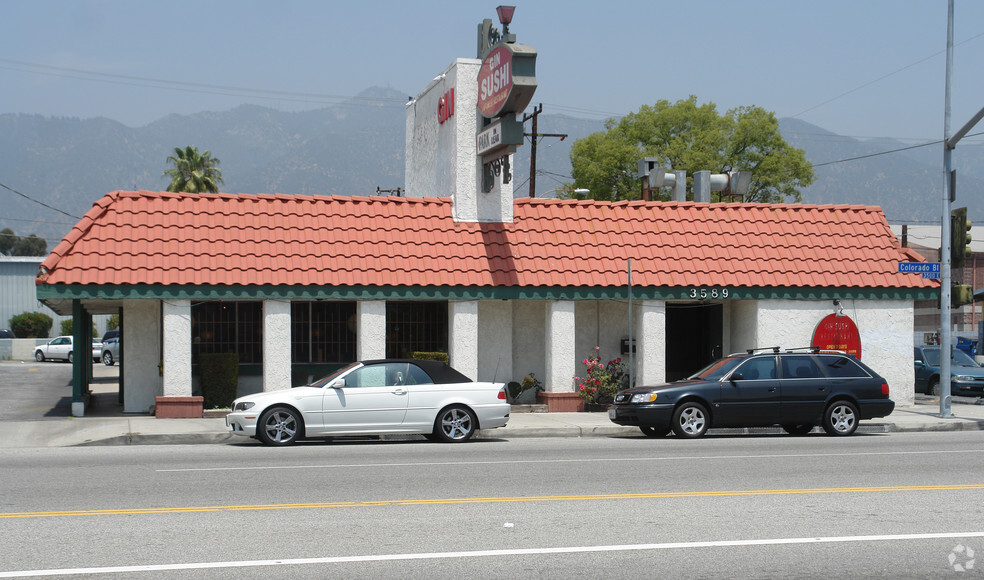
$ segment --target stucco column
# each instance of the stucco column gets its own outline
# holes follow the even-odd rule
[[[358,360],[378,359],[385,358],[386,354],[386,301],[359,301],[357,305],[358,330],[357,347],[357,356]]]
[[[652,385],[665,382],[666,322],[666,306],[665,301],[653,300],[643,300],[634,317],[636,350],[634,358],[635,370],[635,385]]]
[[[449,301],[449,355],[451,366],[473,380],[478,380],[478,301]]]
[[[263,308],[263,391],[269,391],[287,389],[291,388],[291,303],[287,300],[264,300]]]
[[[120,366],[125,386],[124,399],[124,413],[143,413],[149,411],[155,403],[155,397],[162,393],[162,378],[159,373],[158,365],[161,361],[161,331],[160,302],[153,300],[136,300],[124,300],[124,315],[125,323],[122,329],[121,341],[123,345],[125,361]]]
[[[545,392],[566,393],[573,392],[573,378],[576,373],[575,368],[576,355],[575,350],[575,305],[573,301],[551,301],[547,307],[545,325],[546,357],[546,374],[544,384]]]
[[[191,304],[189,300],[164,300],[163,305],[163,333],[164,337],[163,360],[163,396],[192,396],[191,317]]]

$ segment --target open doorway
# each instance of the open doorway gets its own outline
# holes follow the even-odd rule
[[[721,304],[686,303],[688,304],[666,304],[666,349],[665,368],[667,381],[674,381],[687,377],[722,356],[722,326],[723,308]]]

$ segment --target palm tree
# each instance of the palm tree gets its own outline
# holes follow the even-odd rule
[[[211,153],[207,150],[200,154],[197,148],[189,145],[184,149],[175,147],[174,151],[175,155],[169,156],[166,161],[174,166],[164,172],[163,176],[171,178],[171,182],[166,190],[172,192],[179,192],[200,193],[204,192],[219,193],[218,185],[223,183],[221,172],[217,167],[220,163],[219,159],[211,157]]]

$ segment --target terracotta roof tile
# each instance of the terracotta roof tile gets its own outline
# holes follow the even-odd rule
[[[451,199],[284,195],[185,194],[117,191],[100,198],[42,264],[48,273],[38,283],[65,284],[448,286],[624,286],[627,282],[627,258],[633,258],[633,285],[664,286],[806,287],[827,286],[910,288],[932,287],[938,283],[898,272],[896,262],[919,259],[899,246],[879,208],[864,206],[670,203],[516,200],[514,223],[455,223],[451,216]]]

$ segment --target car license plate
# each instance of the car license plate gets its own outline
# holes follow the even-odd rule
[[[610,407],[609,407],[608,411],[609,419],[615,419],[617,416],[617,412],[616,408],[614,406]]]

